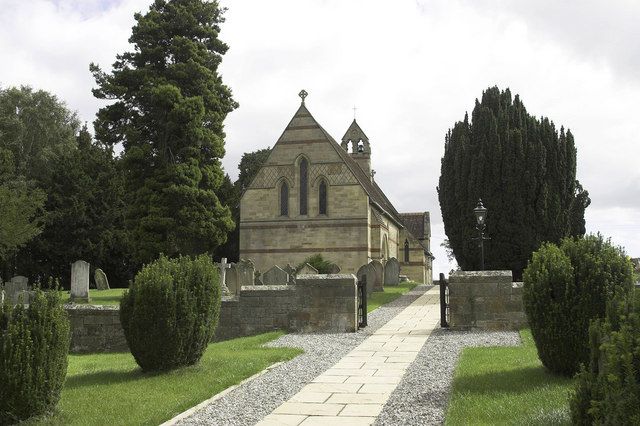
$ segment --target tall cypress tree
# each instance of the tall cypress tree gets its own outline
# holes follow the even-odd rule
[[[225,241],[227,233],[233,226],[230,210],[221,204],[217,194],[224,177],[220,161],[225,152],[223,122],[227,114],[237,107],[229,88],[222,83],[218,68],[228,47],[218,38],[223,11],[216,1],[188,0],[156,0],[145,15],[135,14],[136,23],[129,40],[135,50],[118,55],[110,75],[92,63],[90,68],[99,87],[92,91],[97,98],[116,100],[98,112],[95,127],[97,139],[109,147],[122,142],[123,150],[122,159],[126,176],[127,226],[135,260],[140,263],[148,262],[163,253],[169,256],[210,252]]]
[[[584,234],[584,212],[590,201],[588,195],[576,179],[576,151],[573,135],[562,128],[558,132],[553,122],[544,117],[538,119],[528,114],[518,95],[513,98],[509,89],[501,92],[496,86],[484,91],[481,101],[476,100],[471,119],[465,114],[463,121],[457,122],[445,137],[445,153],[442,159],[438,193],[446,233],[457,262],[463,270],[480,269],[480,260],[475,219],[472,211],[480,197],[489,210],[486,231],[491,240],[485,243],[485,269],[510,269],[519,280],[531,254],[545,241],[558,242],[564,237]]]

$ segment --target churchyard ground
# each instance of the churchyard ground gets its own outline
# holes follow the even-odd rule
[[[192,407],[233,385],[277,362],[290,360],[303,351],[295,348],[269,348],[262,345],[281,336],[283,332],[273,332],[259,335],[210,344],[200,362],[196,365],[161,374],[148,374],[141,371],[130,353],[119,353],[80,355],[70,355],[67,377],[57,409],[54,416],[28,421],[32,425],[140,424],[159,424]]]
[[[367,312],[371,312],[379,307],[396,299],[411,290],[419,284],[415,282],[405,282],[395,286],[390,286],[384,287],[384,291],[378,292],[373,292],[367,302]]]
[[[119,288],[114,288],[107,290],[99,290],[91,289],[89,293],[90,295],[90,304],[99,305],[119,305],[123,292],[127,289]],[[70,302],[70,291],[62,291],[62,297],[63,303]]]
[[[526,329],[520,332],[522,346],[512,347],[464,348],[455,371],[446,418],[446,425],[466,425],[472,418],[476,424],[508,424],[551,425],[570,424],[568,398],[574,384],[572,379],[551,374],[541,365],[530,330]]]

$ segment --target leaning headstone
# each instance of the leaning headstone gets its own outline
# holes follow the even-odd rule
[[[400,266],[398,260],[392,256],[386,263],[384,267],[384,284],[388,286],[397,286],[399,283],[399,278]]]
[[[22,298],[18,296],[22,292],[28,291],[28,278],[23,276],[14,276],[9,282],[5,283],[5,295],[7,302],[13,304],[22,303]]]
[[[357,279],[361,282],[362,277],[366,277],[367,287],[367,295],[370,295],[373,291],[373,285],[375,278],[375,270],[371,264],[366,264],[359,268],[356,274]]]
[[[294,268],[289,264],[288,264],[282,269],[289,275],[289,279],[288,284],[292,285],[295,284],[295,280],[296,272],[295,268]]]
[[[329,268],[329,274],[336,274],[340,273],[341,270],[339,266],[335,264],[332,263]]]
[[[239,259],[241,260],[237,263],[238,279],[238,290],[239,292],[242,286],[251,286],[255,284],[255,266],[251,260]]]
[[[231,263],[229,269],[226,274],[226,284],[229,291],[231,295],[236,295],[240,292],[239,279],[239,272],[237,263]]]
[[[71,279],[71,301],[76,302],[89,302],[89,280],[90,264],[82,260],[78,260],[72,264]]]
[[[99,268],[97,268],[94,273],[94,280],[96,285],[96,289],[99,290],[109,290],[110,288],[107,277],[103,270]]]
[[[377,260],[372,260],[370,264],[374,268],[375,274],[375,279],[372,283],[373,291],[383,291],[384,281],[384,268],[381,262]],[[369,286],[369,280],[368,283]]]
[[[222,294],[227,296],[230,292],[226,284],[226,275],[227,269],[228,269],[232,266],[228,263],[227,262],[227,258],[223,258],[222,257],[221,262],[215,264],[219,269],[220,282],[221,286]]]
[[[265,285],[286,285],[289,281],[289,277],[286,271],[285,271],[278,266],[276,265],[267,271],[262,275],[262,283]]]
[[[296,275],[297,275],[318,274],[318,270],[309,264],[308,263],[304,263],[300,270],[298,271]]]

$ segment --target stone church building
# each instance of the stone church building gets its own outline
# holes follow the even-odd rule
[[[271,151],[267,160],[242,196],[240,207],[240,257],[253,260],[258,270],[265,271],[274,266],[297,265],[310,256],[317,253],[340,266],[342,273],[356,273],[360,267],[375,259],[383,262],[394,256],[400,263],[400,273],[418,282],[432,283],[430,243],[430,220],[428,212],[412,213],[399,213],[376,183],[371,165],[371,146],[368,138],[354,118],[339,145],[315,120],[305,105],[306,91],[301,91],[302,103]]]

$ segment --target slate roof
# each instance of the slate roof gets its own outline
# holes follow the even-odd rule
[[[401,213],[400,218],[407,228],[412,235],[419,239],[422,239],[426,237],[425,232],[425,218],[428,222],[429,218],[429,212],[418,212],[416,213]]]

